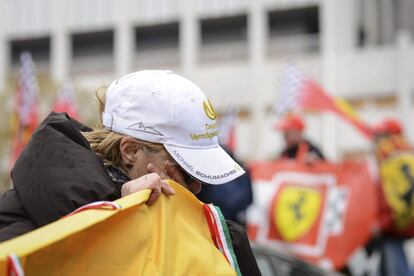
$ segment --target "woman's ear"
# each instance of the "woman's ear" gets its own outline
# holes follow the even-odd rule
[[[128,136],[122,138],[120,144],[120,151],[122,158],[123,164],[128,167],[130,165],[131,165],[135,162],[136,158],[136,152],[137,152],[139,148],[139,144],[135,138],[129,137]]]

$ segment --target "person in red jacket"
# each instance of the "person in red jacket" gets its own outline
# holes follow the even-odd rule
[[[293,114],[288,114],[281,120],[275,125],[275,129],[281,131],[283,135],[285,143],[285,149],[280,153],[279,158],[283,158],[294,159],[309,161],[320,160],[325,160],[324,156],[319,148],[305,138],[304,133],[306,126],[305,122],[299,115]]]
[[[407,237],[413,237],[414,231],[414,153],[413,148],[406,138],[404,137],[403,128],[400,122],[392,118],[388,118],[381,121],[373,127],[375,149],[375,153],[379,169],[379,179],[381,183],[379,191],[379,223],[382,232],[378,238],[378,245],[381,256],[380,269],[380,275],[412,275],[404,250],[404,243]]]

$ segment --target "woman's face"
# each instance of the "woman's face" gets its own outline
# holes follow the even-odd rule
[[[136,141],[137,145],[133,163],[131,162],[128,170],[128,175],[131,179],[135,179],[152,172],[156,172],[164,179],[171,179],[185,187],[193,193],[196,194],[200,192],[201,188],[201,183],[198,181],[192,178],[174,161],[170,155],[164,148],[160,149],[156,148],[156,149]]]

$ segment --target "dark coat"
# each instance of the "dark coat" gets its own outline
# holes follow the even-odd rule
[[[196,195],[199,200],[205,203],[212,203],[219,207],[225,218],[231,220],[235,221],[243,225],[246,223],[243,215],[248,207],[253,201],[252,183],[249,169],[244,168],[246,173],[239,177],[231,181],[221,185],[203,185],[200,193]],[[235,159],[230,151],[223,147],[230,156]],[[237,163],[242,164],[237,159]]]
[[[121,197],[121,185],[114,183],[106,171],[101,158],[92,151],[88,142],[80,131],[90,131],[91,129],[72,119],[64,113],[52,113],[41,123],[17,161],[12,171],[13,188],[6,192],[0,200],[0,241],[4,241],[28,232],[52,222],[86,204],[96,201],[112,201]],[[234,248],[242,273],[246,275],[255,275],[254,271],[260,274],[253,256],[245,233],[231,222],[228,224]]]

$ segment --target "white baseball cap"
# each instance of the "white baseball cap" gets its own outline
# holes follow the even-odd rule
[[[175,161],[189,174],[203,183],[214,184],[224,184],[242,175],[244,171],[222,148],[218,142],[218,129],[215,110],[200,88],[190,81],[170,71],[154,70],[145,70],[129,74],[113,82],[107,90],[105,108],[103,114],[103,125],[112,131],[146,141],[163,144],[166,149]]]

